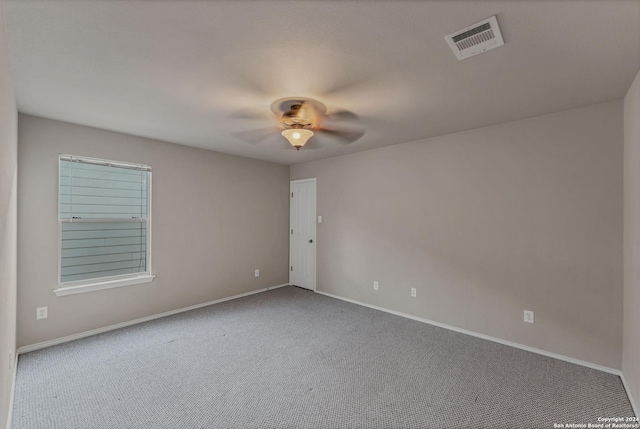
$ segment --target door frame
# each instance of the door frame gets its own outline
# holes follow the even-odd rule
[[[313,223],[312,221],[314,238],[313,255],[313,274],[312,291],[316,291],[316,270],[317,228],[317,178],[309,178],[305,179],[291,180],[290,183],[289,197],[290,207],[290,213],[289,232],[290,232],[292,228],[293,208],[293,204],[291,204],[291,194],[293,191],[293,184],[309,183],[313,183],[315,190],[314,194],[315,200],[314,209],[315,207],[315,213],[313,213]],[[292,256],[291,233],[289,233],[289,267],[290,265],[289,274],[289,284],[293,286],[292,279],[292,273],[291,269],[292,263]]]

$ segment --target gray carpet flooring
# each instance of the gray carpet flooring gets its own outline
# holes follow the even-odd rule
[[[634,415],[619,377],[421,323],[292,287],[285,287],[21,355],[19,359],[12,429],[77,428],[545,428],[557,423],[596,423],[598,417],[621,417]]]

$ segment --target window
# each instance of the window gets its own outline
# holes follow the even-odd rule
[[[61,295],[151,281],[150,268],[150,206],[151,166],[65,155],[60,155],[59,160],[59,171],[60,287],[55,291],[57,295]]]

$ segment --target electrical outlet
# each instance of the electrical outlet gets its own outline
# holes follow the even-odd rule
[[[37,320],[44,319],[46,319],[48,316],[48,307],[44,306],[46,307],[41,307],[37,308],[37,312],[36,317],[37,315]]]
[[[322,215],[318,215],[317,220],[318,223],[322,223],[323,222]]]
[[[374,281],[373,284],[373,289],[377,291],[378,289],[379,291],[379,283],[378,281]]]
[[[260,273],[259,269],[256,269],[255,272],[255,277],[259,277]]]
[[[411,288],[411,297],[415,297],[417,296],[417,292],[416,288]]]
[[[534,311],[524,310],[524,322],[533,324],[534,322]]]

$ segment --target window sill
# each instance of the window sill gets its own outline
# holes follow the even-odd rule
[[[95,291],[126,286],[151,282],[156,277],[153,275],[143,275],[138,277],[122,279],[118,279],[93,283],[70,286],[63,286],[53,290],[57,297],[75,294]]]

